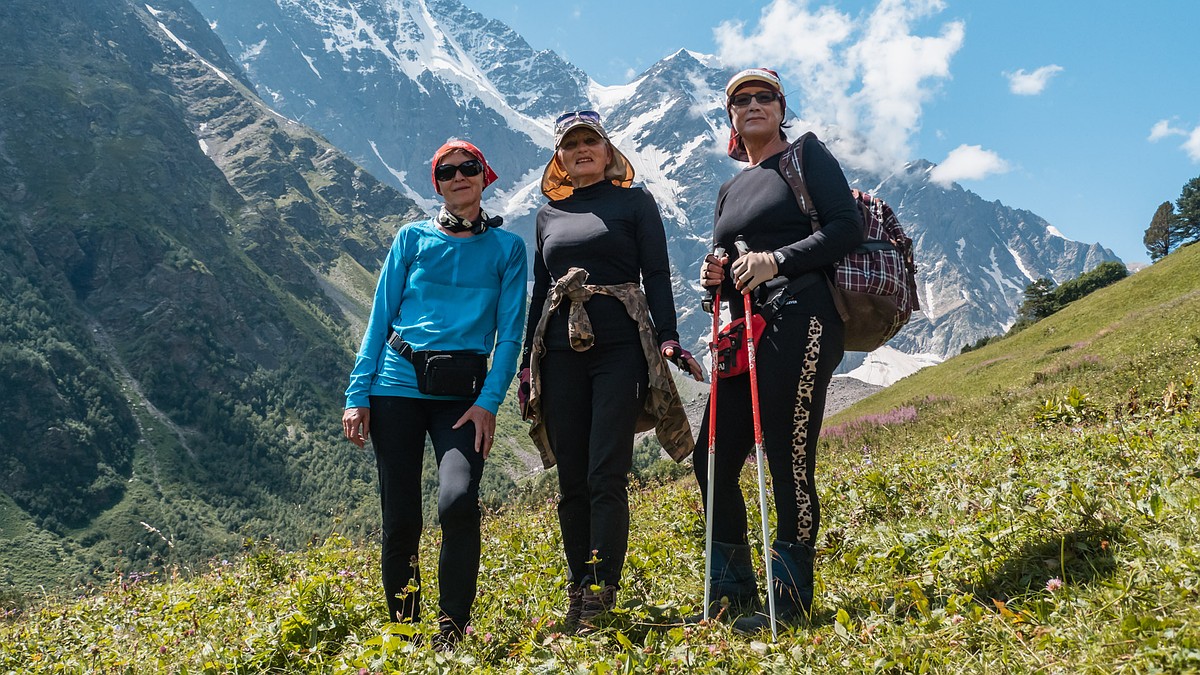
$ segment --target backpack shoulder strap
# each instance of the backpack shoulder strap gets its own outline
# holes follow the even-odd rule
[[[797,203],[802,211],[811,219],[814,232],[818,230],[820,226],[817,212],[806,186],[803,158],[805,144],[810,139],[817,140],[816,135],[810,130],[794,141],[782,154],[780,160],[780,170],[796,198]]]
[[[811,139],[819,142],[815,134],[810,131],[804,134],[791,144],[782,154],[780,160],[780,171],[790,187],[802,212],[809,216],[814,234],[820,229],[818,213],[806,186],[803,158],[805,144]],[[843,321],[847,321],[850,315],[847,306],[832,277],[832,270],[827,270],[824,276],[835,306]]]

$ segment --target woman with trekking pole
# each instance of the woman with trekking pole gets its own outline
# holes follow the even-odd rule
[[[611,143],[597,112],[584,110],[563,114],[555,122],[555,151],[544,172],[541,187],[550,201],[537,212],[534,278],[521,375],[522,412],[533,422],[530,432],[547,468],[557,463],[561,496],[558,513],[567,566],[567,629],[585,632],[595,627],[597,618],[614,607],[627,548],[629,529],[628,487],[635,432],[655,428],[664,449],[677,461],[690,454],[693,444],[691,431],[666,360],[700,380],[703,374],[696,360],[679,344],[664,229],[655,200],[645,189],[631,188],[634,172],[624,155]]]
[[[503,220],[489,217],[481,208],[482,190],[497,178],[479,149],[464,140],[446,142],[432,157],[432,181],[445,203],[435,218],[405,225],[399,230],[383,264],[365,333],[350,377],[343,420],[344,436],[361,448],[370,439],[377,461],[382,512],[382,578],[390,621],[415,623],[420,617],[421,576],[416,562],[422,526],[421,479],[426,436],[431,439],[438,468],[438,512],[443,535],[437,575],[440,581],[439,630],[433,645],[440,650],[451,649],[463,637],[476,593],[481,549],[479,489],[484,463],[494,443],[495,416],[516,371],[525,307],[527,269],[525,245],[519,236],[498,229]]]
[[[702,423],[693,461],[710,525],[705,616],[734,621],[733,629],[747,634],[774,626],[774,619],[793,626],[810,615],[813,597],[814,558],[820,519],[815,477],[816,453],[828,385],[843,354],[843,324],[826,279],[833,265],[861,242],[861,218],[839,164],[815,137],[792,149],[803,154],[804,177],[812,203],[803,210],[782,172],[781,157],[790,146],[784,132],[785,96],[776,72],[758,67],[737,73],[726,85],[726,108],[732,126],[728,155],[750,164],[719,189],[713,234],[715,252],[701,262],[701,284],[728,300],[732,317],[745,318],[751,327],[727,352],[742,348],[743,354],[721,353],[713,377],[720,377]],[[777,529],[766,560],[770,614],[764,617],[747,536],[747,510],[738,479],[749,454],[756,446],[760,453],[759,484],[765,512],[765,487],[760,458],[765,454],[773,482]],[[753,341],[749,372],[740,372],[747,343]],[[713,467],[705,442],[715,424]],[[816,210],[820,230],[813,227],[808,210]],[[754,368],[771,376],[753,378]],[[764,513],[764,547],[768,538]],[[753,326],[762,320],[761,335]]]

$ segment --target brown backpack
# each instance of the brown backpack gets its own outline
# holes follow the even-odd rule
[[[914,262],[912,241],[903,231],[891,208],[883,201],[859,190],[852,190],[852,195],[861,213],[864,229],[863,243],[836,264],[830,285],[834,300],[845,324],[845,349],[849,351],[871,351],[885,344],[907,323],[913,311],[920,309],[915,279],[916,267]],[[813,132],[807,132],[788,147],[780,158],[780,169],[792,190],[802,211],[810,216],[814,233],[820,228],[818,216],[804,181],[803,145],[810,138],[817,139]]]

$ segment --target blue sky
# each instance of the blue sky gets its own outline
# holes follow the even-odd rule
[[[470,8],[509,24],[535,48],[553,49],[604,85],[622,84],[679,48],[720,55],[728,64],[776,66],[789,92],[789,107],[809,121],[850,126],[867,135],[882,161],[922,158],[941,164],[941,175],[988,199],[1038,213],[1070,239],[1104,244],[1128,263],[1148,260],[1141,238],[1159,203],[1176,200],[1185,182],[1200,175],[1200,80],[1195,53],[1195,26],[1200,25],[1200,3],[1189,0],[1132,2],[1067,0],[1040,3],[1026,0],[743,1],[738,2],[613,0],[604,3],[536,0],[463,0]]]

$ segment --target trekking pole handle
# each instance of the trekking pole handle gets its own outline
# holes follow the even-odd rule
[[[735,247],[739,255],[739,256],[747,254],[750,250],[748,245],[743,236],[739,236],[735,241]]]
[[[719,288],[719,284],[708,288],[708,297],[702,300],[702,310],[706,313],[714,313],[714,302]],[[725,248],[718,246],[714,248],[712,255],[719,260],[726,255]]]

